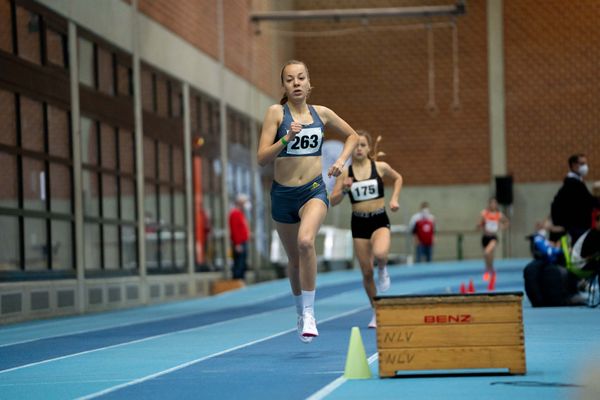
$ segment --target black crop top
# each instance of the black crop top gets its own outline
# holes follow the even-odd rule
[[[375,161],[371,160],[371,173],[370,177],[364,180],[358,181],[355,180],[352,184],[349,194],[351,203],[353,204],[359,202],[376,199],[384,197],[384,185],[382,179],[377,172]],[[351,164],[348,171],[348,177],[355,178]]]

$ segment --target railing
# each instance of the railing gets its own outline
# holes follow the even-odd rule
[[[343,268],[351,268],[355,266],[352,237],[350,229],[342,229],[331,226],[322,226],[317,236],[315,245],[316,247],[319,270],[324,271]],[[435,233],[434,252],[434,259],[441,260],[473,258],[481,257],[480,237],[481,233],[475,230],[440,230]],[[391,264],[412,264],[414,251],[413,236],[408,230],[407,225],[391,225],[391,246],[388,258]],[[270,263],[280,269],[285,270],[288,261],[287,256],[276,231],[273,231],[270,249]]]
[[[440,230],[435,232],[434,241],[434,257],[438,259],[450,259],[461,260],[471,258],[480,258],[482,253],[480,242],[481,232],[473,229],[474,230]]]
[[[315,245],[317,253],[317,261],[322,270],[328,270],[335,269],[340,266],[351,269],[353,261],[353,244],[350,230],[337,228],[332,226],[322,226],[318,232]],[[288,259],[282,244],[275,229],[272,233],[272,237],[270,255],[270,260],[273,265],[283,268],[287,267]]]
[[[353,240],[350,229],[342,229],[331,226],[322,226],[317,235],[316,242],[317,261],[320,269],[326,271],[343,268],[353,268],[354,262]],[[285,268],[288,261],[287,256],[276,231],[273,230],[270,253],[270,262],[277,267]],[[398,252],[394,251],[389,254],[390,261],[395,263],[408,262],[412,262],[412,257],[405,251]],[[399,234],[403,237],[406,236],[406,226],[402,225],[394,225],[391,227],[392,233],[392,239]],[[406,240],[403,240],[402,248],[406,249]]]

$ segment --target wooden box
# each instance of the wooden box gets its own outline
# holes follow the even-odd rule
[[[526,370],[522,313],[522,292],[496,293],[487,294],[433,295],[401,296],[376,296],[375,305],[377,324],[377,342],[379,357],[379,377],[390,377],[404,371],[419,372],[446,370],[461,370],[508,369],[509,374],[525,374]]]
[[[239,289],[245,286],[244,280],[240,279],[222,279],[224,280],[219,280],[211,282],[211,288],[210,292],[212,296],[227,291]]]

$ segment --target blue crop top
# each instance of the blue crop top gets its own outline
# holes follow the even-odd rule
[[[384,185],[382,179],[377,172],[375,161],[371,160],[371,173],[370,177],[364,180],[356,181],[353,182],[349,193],[351,203],[353,204],[358,202],[376,199],[384,197]],[[351,164],[348,171],[348,177],[355,178]]]
[[[324,134],[324,125],[318,114],[312,105],[308,105],[313,121],[310,125],[303,125],[302,129],[288,145],[283,148],[277,157],[321,156],[322,146]],[[293,119],[287,104],[283,104],[283,119],[277,131],[274,142],[275,143],[288,133],[291,124]]]

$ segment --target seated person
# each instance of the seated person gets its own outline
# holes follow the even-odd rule
[[[600,214],[595,216],[593,228],[585,232],[581,236],[574,244],[568,261],[567,266],[574,274],[582,278],[589,278],[600,273]]]
[[[533,307],[542,307],[576,305],[586,304],[586,300],[579,293],[578,286],[579,278],[565,268],[566,262],[560,239],[565,234],[563,230],[553,226],[547,222],[538,224],[537,232],[527,237],[531,242],[531,248],[534,259],[524,268],[525,291]],[[548,231],[550,231],[548,239],[546,236]]]

